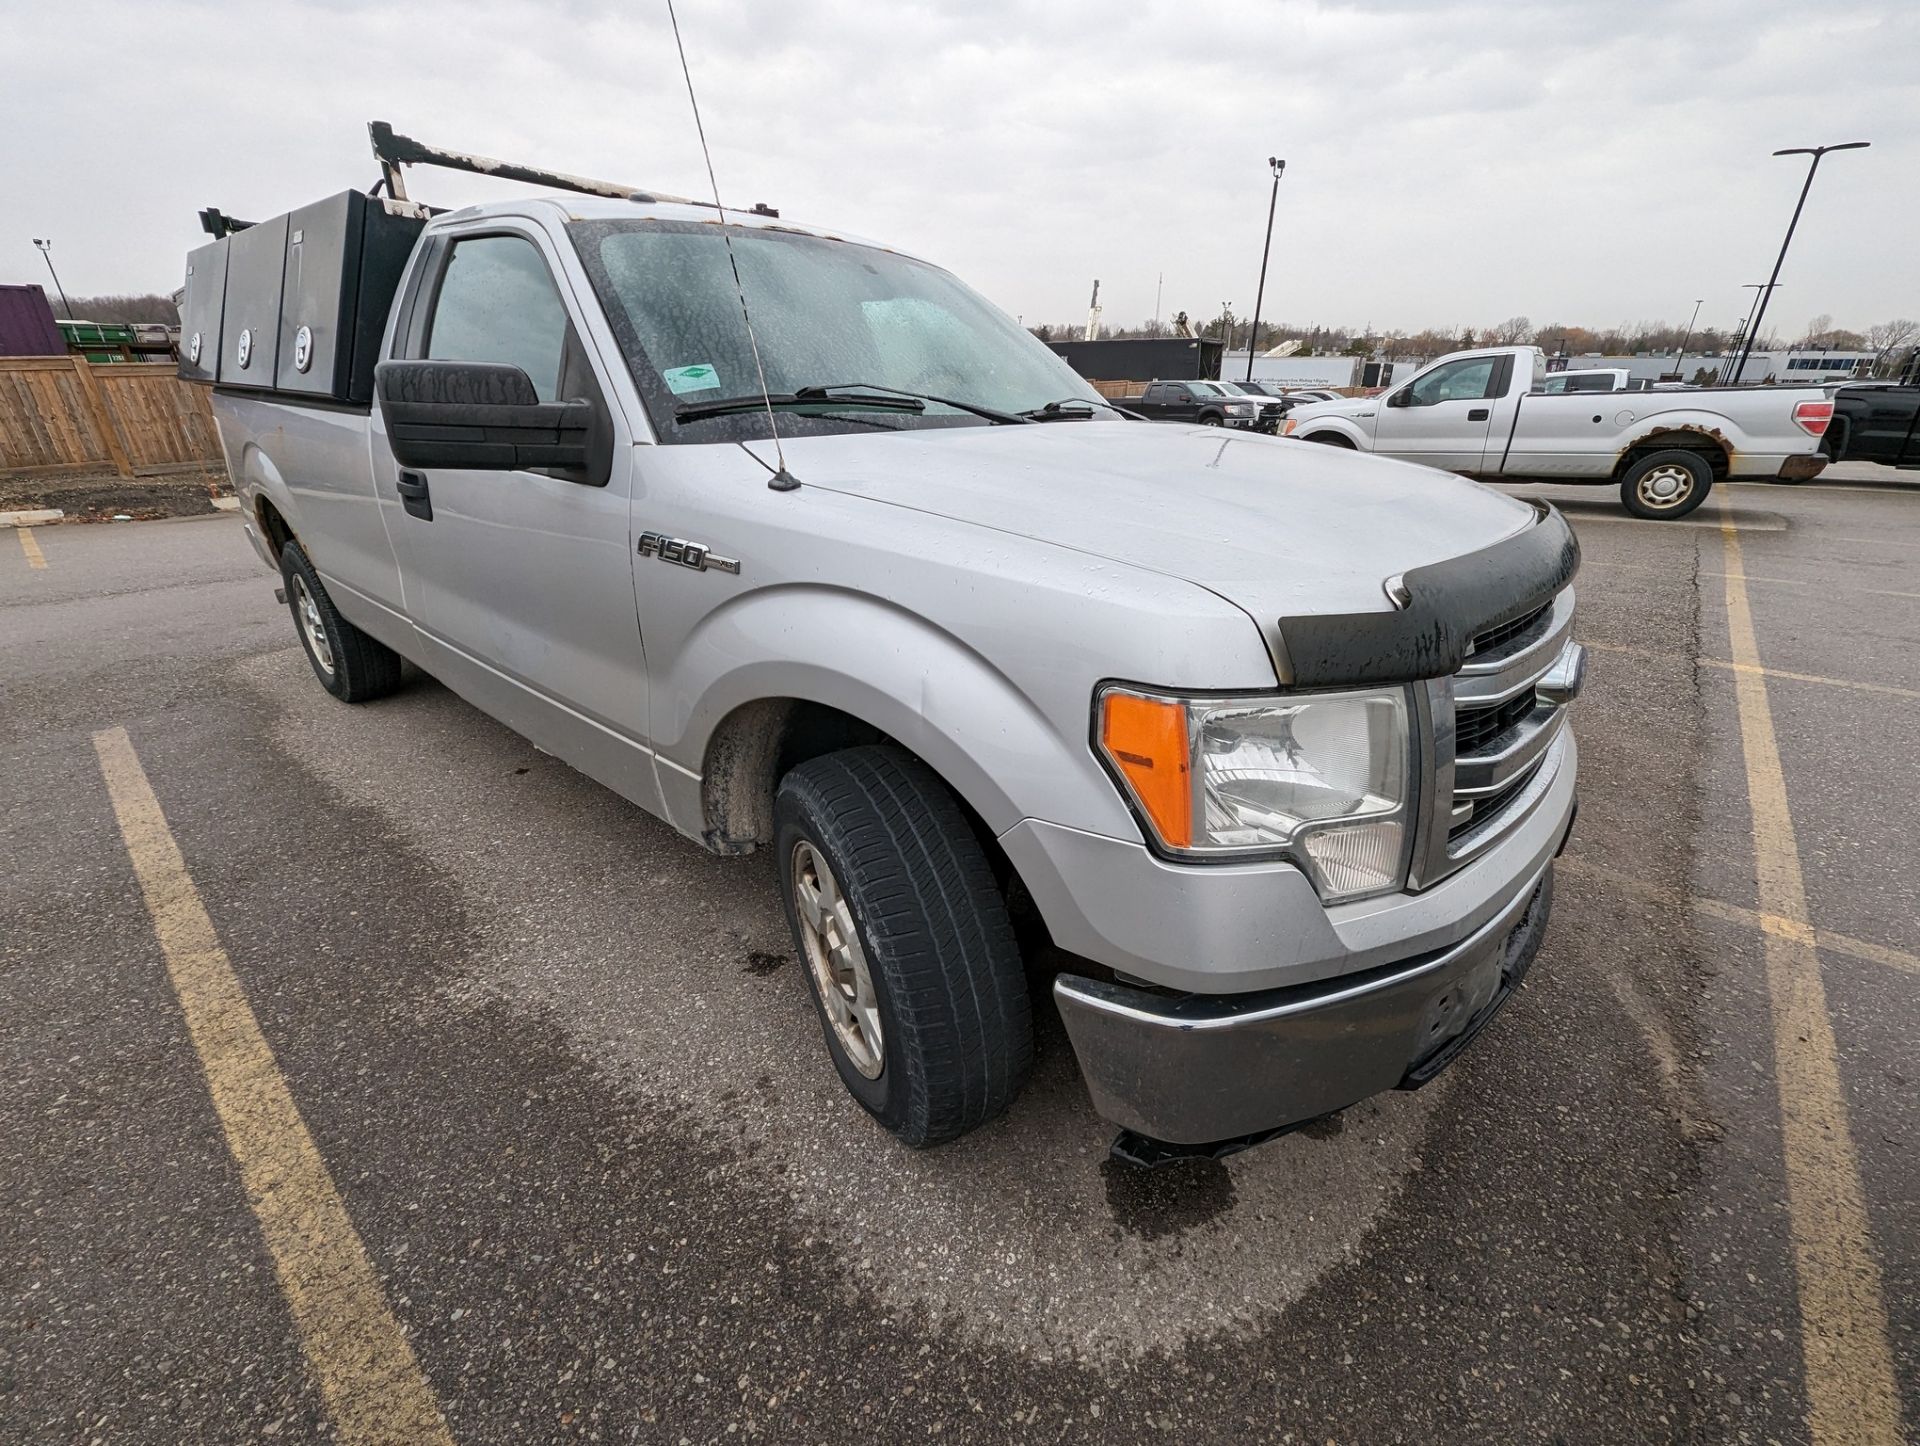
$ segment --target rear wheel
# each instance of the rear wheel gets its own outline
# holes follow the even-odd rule
[[[394,692],[403,680],[400,656],[340,616],[317,573],[298,542],[290,539],[281,550],[281,567],[286,597],[304,651],[320,683],[335,697],[350,703],[370,701]]]
[[[1683,516],[1697,509],[1706,499],[1713,482],[1712,468],[1705,457],[1694,451],[1672,449],[1649,454],[1636,460],[1624,474],[1621,484],[1622,504],[1633,515],[1654,520],[1667,520]]]
[[[785,906],[834,1065],[847,1089],[880,1123],[911,1147],[927,1147],[956,1138],[1003,1111],[1023,1086],[1031,1063],[1032,1025],[1023,964],[1007,910],[984,850],[956,800],[926,766],[895,747],[865,745],[802,763],[782,780],[775,802],[775,848]]]

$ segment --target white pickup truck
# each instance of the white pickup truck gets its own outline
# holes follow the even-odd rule
[[[1749,387],[1604,394],[1548,394],[1544,354],[1538,347],[1482,348],[1446,355],[1383,395],[1301,406],[1288,415],[1284,433],[1301,439],[1383,455],[1480,478],[1619,485],[1623,506],[1640,517],[1666,519],[1683,516],[1701,505],[1714,482],[1737,477],[1799,482],[1816,476],[1827,465],[1819,444],[1833,413],[1833,404],[1822,388]]]

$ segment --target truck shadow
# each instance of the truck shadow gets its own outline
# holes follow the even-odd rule
[[[1339,1135],[1297,1133],[1232,1158],[1143,1171],[1108,1160],[1114,1128],[1094,1115],[1047,986],[1061,956],[1032,958],[1037,1051],[1029,1087],[1002,1118],[939,1150],[910,1152],[885,1135],[845,1093],[826,1055],[766,857],[716,858],[425,679],[372,709],[344,708],[313,686],[303,656],[290,648],[237,663],[238,680],[271,704],[277,750],[350,802],[373,809],[443,874],[473,927],[457,988],[559,1029],[577,1058],[617,1085],[638,1116],[696,1128],[787,1201],[789,1229],[839,1254],[845,1275],[889,1302],[985,1340],[1129,1358],[1249,1325],[1282,1309],[1355,1249],[1418,1164],[1427,1124],[1448,1083],[1355,1106]],[[1234,1280],[1231,1309],[1221,1306],[1224,1279]]]

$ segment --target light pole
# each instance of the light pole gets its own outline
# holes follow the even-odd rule
[[[1231,301],[1222,301],[1222,318],[1224,347],[1223,354],[1230,353],[1235,321],[1231,311]]]
[[[1761,294],[1758,311],[1734,373],[1734,382],[1738,381],[1750,353],[1753,339],[1763,321],[1767,303],[1777,279],[1820,161],[1828,152],[1868,148],[1871,143],[1862,141],[1823,146],[1782,149],[1774,152],[1774,156],[1805,154],[1812,158],[1800,196],[1786,232],[1780,252],[1766,288]]]
[[[1253,379],[1254,349],[1256,344],[1267,269],[1279,182],[1284,172],[1286,162],[1282,158],[1268,157],[1272,175],[1272,184],[1260,275],[1248,344],[1249,353],[1246,378],[1250,383]]]
[[[1742,350],[1750,334],[1755,312],[1759,307],[1761,295],[1768,290],[1768,283],[1746,283],[1741,289],[1754,289],[1756,294],[1741,328],[1735,335],[1731,352],[1736,355]],[[1727,374],[1726,364],[1721,367],[1722,385],[1733,385],[1734,377]],[[1744,357],[1740,362],[1744,366]]]
[[[67,299],[52,262],[50,254],[51,239],[33,238],[33,245],[41,251],[54,281],[68,320],[73,320],[71,306]]]
[[[1703,303],[1703,299],[1696,299],[1694,311],[1690,319],[1676,355],[1675,368],[1676,376],[1683,376],[1683,364],[1686,345],[1690,338],[1700,307]]]

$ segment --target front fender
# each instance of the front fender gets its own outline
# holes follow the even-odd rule
[[[1357,450],[1372,451],[1373,439],[1371,433],[1349,417],[1338,414],[1297,419],[1295,430],[1291,435],[1304,440],[1316,433],[1336,433],[1350,442]]]
[[[853,716],[897,740],[933,768],[997,834],[1031,815],[1122,838],[1138,831],[1119,795],[1095,760],[1089,743],[1091,694],[1068,716],[1055,717],[1012,677],[965,641],[896,603],[836,586],[796,583],[755,590],[708,615],[688,639],[669,677],[657,680],[656,747],[663,793],[674,825],[698,837],[706,832],[701,786],[707,747],[723,720],[744,706],[773,698],[821,704]]]

